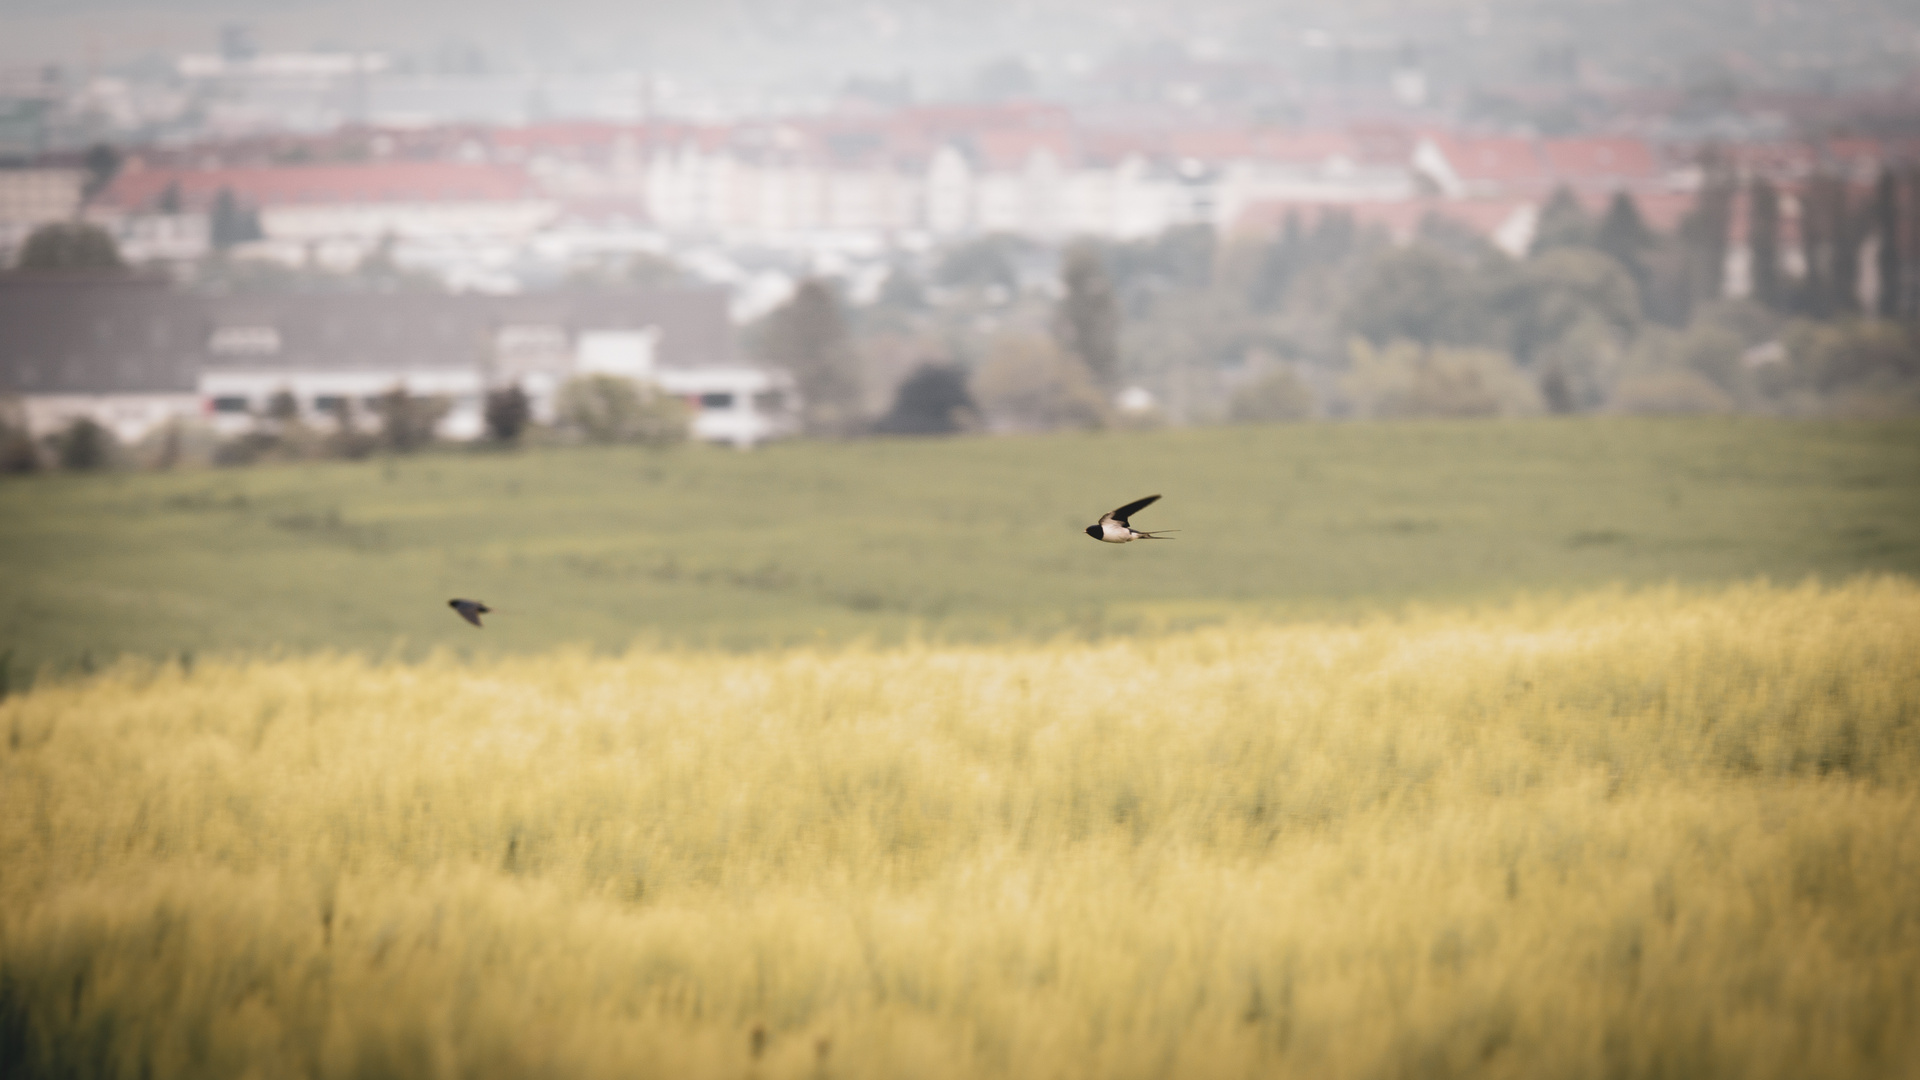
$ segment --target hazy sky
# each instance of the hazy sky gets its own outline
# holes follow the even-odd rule
[[[263,50],[372,47],[427,58],[453,50],[476,50],[498,66],[547,69],[641,67],[752,82],[806,74],[816,78],[962,71],[1000,55],[1097,56],[1118,46],[1161,41],[1228,56],[1257,57],[1294,47],[1312,29],[1375,45],[1405,43],[1466,64],[1524,64],[1530,50],[1572,46],[1584,57],[1638,79],[1705,57],[1718,57],[1756,81],[1796,71],[1910,71],[1920,56],[1920,0],[1141,0],[1132,3],[1091,0],[563,0],[0,0],[0,61],[11,66],[57,63],[81,70],[213,48],[221,24],[247,23]]]

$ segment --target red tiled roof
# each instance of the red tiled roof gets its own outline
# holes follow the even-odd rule
[[[1462,181],[1469,185],[1534,185],[1546,183],[1550,176],[1533,139],[1508,136],[1471,136],[1436,134],[1429,136]]]
[[[1071,162],[1071,135],[1067,131],[990,129],[976,132],[973,142],[985,163],[992,168],[1012,171],[1024,168],[1034,155],[1043,152],[1051,154],[1056,162],[1065,165]]]
[[[364,164],[198,169],[131,169],[123,172],[102,196],[104,204],[136,211],[154,207],[170,187],[176,188],[183,208],[205,210],[222,190],[230,190],[241,203],[256,207],[314,204],[463,201],[511,201],[535,197],[535,191],[524,170],[516,166],[438,162],[385,162]]]
[[[1598,137],[1545,140],[1541,146],[1556,181],[1575,185],[1641,183],[1657,180],[1661,171],[1652,149],[1643,140],[1621,137]]]
[[[1652,148],[1643,140],[1627,137],[1595,137],[1539,140],[1513,136],[1477,136],[1440,133],[1427,135],[1469,191],[1485,193],[1536,194],[1561,185],[1579,188],[1641,188],[1659,181],[1662,167]]]
[[[489,141],[498,148],[557,149],[565,150],[612,146],[624,133],[637,142],[644,141],[645,128],[637,125],[590,121],[544,123],[520,127],[496,128],[489,134]]]
[[[1107,164],[1115,164],[1131,156],[1153,156],[1162,152],[1160,140],[1152,133],[1132,130],[1103,128],[1089,128],[1079,132],[1079,143],[1082,153],[1087,160]]]
[[[1254,131],[1248,128],[1183,128],[1172,131],[1167,138],[1168,149],[1176,156],[1212,162],[1253,157],[1259,155],[1259,139]]]
[[[1320,163],[1336,156],[1356,161],[1363,158],[1363,142],[1347,132],[1327,130],[1262,133],[1255,141],[1256,155],[1262,159],[1279,162]]]

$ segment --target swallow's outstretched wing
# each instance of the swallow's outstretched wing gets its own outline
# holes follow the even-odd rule
[[[461,617],[476,627],[484,627],[479,615],[489,613],[491,609],[484,604],[477,601],[458,599],[452,599],[447,602]]]
[[[1125,505],[1103,516],[1100,521],[1104,523],[1110,520],[1122,525],[1130,527],[1128,519],[1130,515],[1143,509],[1162,497],[1156,493]]]

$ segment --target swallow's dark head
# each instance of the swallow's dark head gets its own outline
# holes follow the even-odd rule
[[[1088,526],[1084,531],[1091,537],[1097,540],[1102,538],[1103,531],[1100,525]]]

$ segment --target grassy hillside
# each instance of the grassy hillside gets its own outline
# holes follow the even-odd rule
[[[1042,645],[558,655],[398,666],[340,657],[121,666],[0,702],[0,1076],[100,1077],[596,1077],[1503,1078],[1894,1078],[1920,1073],[1920,666],[1920,586],[1892,576],[1831,589],[1610,592],[1517,607]]]
[[[811,640],[1095,636],[1145,625],[1202,623],[1236,613],[1337,614],[1419,599],[1450,601],[1618,582],[1708,583],[1764,575],[1786,580],[1878,570],[1920,573],[1920,423],[1824,424],[1737,420],[1594,420],[1296,426],[1017,439],[776,446],[751,455],[697,447],[664,454],[628,449],[442,455],[378,462],[159,475],[48,476],[0,481],[0,652],[13,649],[15,672],[102,663],[115,654],[316,649],[523,652],[575,641],[618,650],[638,638],[736,646]],[[1152,491],[1167,495],[1139,524],[1184,529],[1174,543],[1101,546],[1078,532],[1101,511]],[[443,605],[451,595],[480,596],[501,612],[484,633],[463,626]]]

